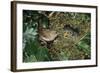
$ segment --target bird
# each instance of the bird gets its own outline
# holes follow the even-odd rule
[[[57,36],[58,35],[56,31],[44,28],[43,28],[39,30],[39,35],[42,40],[49,42],[49,41],[53,41]]]
[[[63,29],[66,31],[64,35],[64,36],[69,35],[74,36],[78,36],[79,34],[79,28],[75,28],[70,25],[65,25]]]
[[[51,45],[58,35],[59,34],[55,31],[50,29],[45,28],[41,28],[40,26],[39,31],[39,36],[40,40],[46,44],[47,48],[50,48]]]

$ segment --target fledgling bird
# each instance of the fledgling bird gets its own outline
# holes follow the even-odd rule
[[[72,36],[75,37],[73,36],[78,36],[79,34],[79,28],[75,28],[70,26],[71,25],[65,25],[63,29],[65,30],[67,34]],[[65,35],[66,35],[66,34],[65,33]]]

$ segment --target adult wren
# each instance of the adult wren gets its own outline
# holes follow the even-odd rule
[[[40,26],[39,31],[39,37],[42,41],[46,42],[48,48],[50,48],[50,46],[49,46],[55,39],[58,35],[56,31],[44,28],[41,28]]]

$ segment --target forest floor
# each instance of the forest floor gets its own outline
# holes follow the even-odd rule
[[[38,12],[36,11],[32,11],[27,10],[23,12],[25,13],[24,14],[23,19],[24,17],[23,24],[24,28],[23,29],[23,61],[25,62],[29,62],[46,61],[54,61],[71,60],[79,60],[90,59],[91,57],[91,15],[88,13],[84,13],[66,12],[50,12],[42,11]],[[38,31],[37,23],[39,19],[41,21],[40,24],[43,24],[44,27],[44,24],[47,30],[49,26],[49,29],[57,32],[57,36],[52,42],[48,48],[46,44],[45,43],[45,47],[40,45],[42,44],[38,41],[40,39],[36,36],[40,33],[36,32]],[[29,19],[32,18],[34,19]],[[49,19],[49,23],[48,21]]]

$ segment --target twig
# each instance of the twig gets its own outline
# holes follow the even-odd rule
[[[48,18],[52,17],[55,12],[51,12],[48,17]]]
[[[87,33],[82,37],[81,36],[80,40],[75,43],[76,44],[80,42],[88,33],[89,29],[87,29]]]

